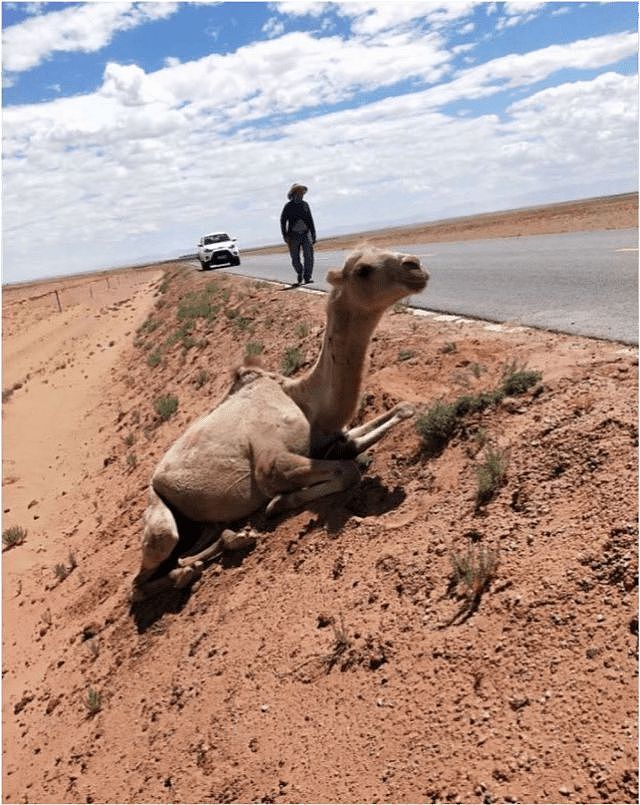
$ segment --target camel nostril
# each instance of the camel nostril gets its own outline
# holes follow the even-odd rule
[[[412,256],[408,256],[402,259],[402,265],[410,269],[420,269],[421,267],[420,259]]]

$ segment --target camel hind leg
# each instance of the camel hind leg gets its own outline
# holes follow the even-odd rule
[[[184,587],[201,574],[201,564],[198,563],[188,568],[178,568],[172,571],[166,576],[150,581],[152,577],[164,560],[170,556],[178,542],[179,536],[177,525],[173,513],[156,492],[151,483],[148,494],[148,506],[145,512],[145,523],[142,542],[141,570],[134,579],[132,596],[133,600],[139,600],[169,588]]]

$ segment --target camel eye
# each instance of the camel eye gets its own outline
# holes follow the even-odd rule
[[[359,277],[363,278],[367,278],[373,271],[373,267],[367,264],[363,264],[358,266],[355,273]]]

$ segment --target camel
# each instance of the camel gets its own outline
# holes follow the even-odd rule
[[[151,478],[142,544],[141,568],[133,583],[133,600],[139,600],[167,588],[187,586],[202,574],[203,563],[228,550],[236,550],[256,540],[249,528],[236,533],[223,525],[246,518],[266,506],[266,515],[273,515],[349,488],[361,479],[355,457],[380,439],[395,425],[414,414],[412,406],[403,402],[364,425],[345,430],[358,406],[370,339],[383,313],[400,299],[425,288],[429,277],[417,257],[363,246],[348,256],[342,269],[328,271],[327,280],[333,286],[327,301],[327,322],[320,354],[312,367],[299,378],[290,378],[253,366],[240,367],[226,396],[210,413],[191,424],[164,455]],[[160,566],[175,551],[179,539],[175,510],[194,521],[208,524],[192,555],[180,558],[176,567],[167,576],[156,578]],[[203,548],[203,542],[211,540],[211,530],[219,537]]]

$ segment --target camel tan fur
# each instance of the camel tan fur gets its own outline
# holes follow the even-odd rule
[[[342,269],[330,271],[326,279],[333,286],[327,302],[327,324],[320,355],[311,370],[295,380],[255,367],[240,367],[228,394],[213,411],[193,423],[165,454],[151,478],[143,538],[141,569],[134,581],[133,598],[138,599],[171,586],[186,586],[201,574],[203,563],[227,549],[236,549],[254,540],[253,533],[223,530],[225,524],[245,518],[265,506],[268,514],[286,510],[350,487],[361,479],[354,457],[375,443],[394,425],[413,414],[411,406],[403,402],[365,425],[344,431],[357,409],[370,339],[384,311],[404,296],[423,290],[429,277],[417,257],[389,252],[365,246],[348,256]],[[159,566],[174,552],[179,538],[173,511],[213,527],[213,539],[209,528],[190,556],[182,557],[168,576],[155,580]]]

